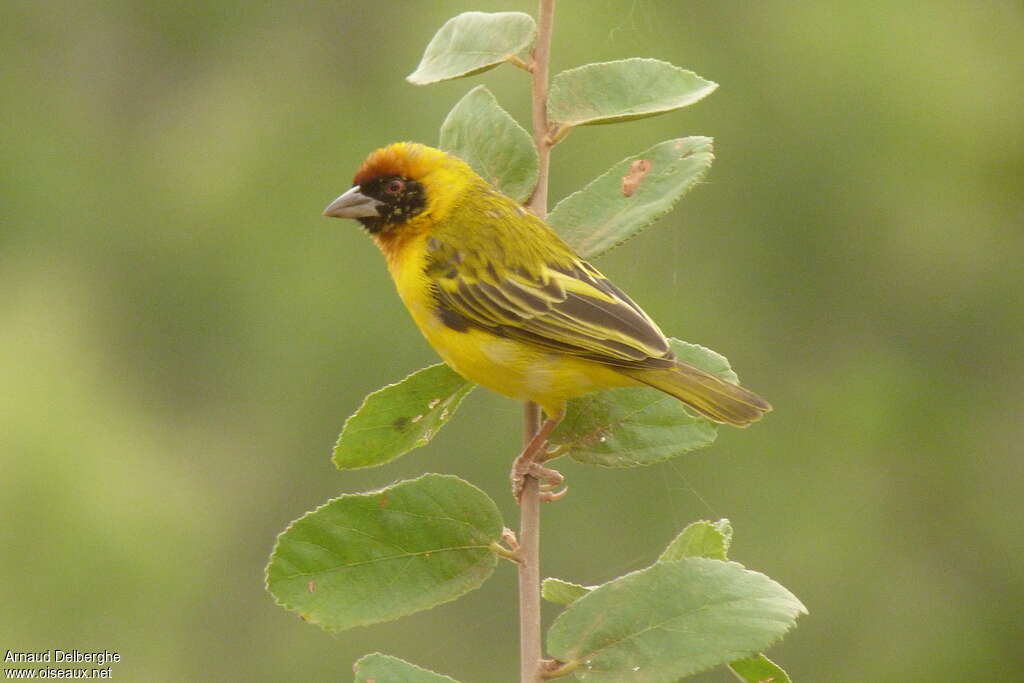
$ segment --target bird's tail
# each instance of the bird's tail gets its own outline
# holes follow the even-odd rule
[[[686,363],[677,361],[674,368],[639,370],[622,370],[623,374],[675,397],[702,415],[713,421],[744,427],[758,420],[773,407],[759,396],[743,387],[726,381]]]

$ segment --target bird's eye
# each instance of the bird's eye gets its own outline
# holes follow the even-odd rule
[[[385,185],[385,192],[391,195],[397,195],[403,192],[405,188],[405,182],[399,178],[393,178]]]

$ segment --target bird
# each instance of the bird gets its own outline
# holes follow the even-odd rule
[[[412,142],[397,142],[373,151],[360,166],[350,188],[325,207],[324,216],[358,220],[382,253],[399,295],[420,331],[446,364],[463,377],[507,397],[538,404],[547,418],[513,466],[513,490],[518,499],[527,474],[543,479],[547,492],[562,482],[560,474],[541,465],[543,444],[565,414],[567,401],[596,391],[623,386],[650,386],[674,397],[699,415],[714,422],[746,427],[772,409],[769,403],[755,393],[676,358],[665,335],[646,312],[596,268],[578,255],[548,224],[490,184],[461,159],[436,148]]]

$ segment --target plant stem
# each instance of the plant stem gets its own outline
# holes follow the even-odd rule
[[[532,60],[532,117],[534,141],[539,157],[539,169],[537,186],[527,205],[531,211],[542,219],[546,218],[550,153],[552,143],[549,137],[549,124],[547,116],[548,78],[549,72],[550,48],[555,0],[540,0],[538,14],[538,32]]]
[[[541,643],[540,544],[540,482],[532,476],[526,476],[520,503],[521,514],[519,544],[520,656],[521,683],[536,683],[541,680],[542,647]],[[537,185],[527,205],[532,212],[542,219],[546,217],[550,154],[551,146],[548,139],[547,102],[549,62],[555,0],[539,0],[538,19],[538,32],[531,66],[533,135],[539,158],[539,169]],[[524,408],[523,435],[524,449],[540,428],[540,408],[529,401]]]
[[[521,683],[534,683],[540,680],[541,649],[540,558],[540,504],[539,481],[531,476],[526,476],[520,502],[521,516],[520,522],[518,558],[518,578],[520,618],[520,657]],[[524,408],[524,444],[528,443],[537,430],[539,422],[539,409],[534,403],[527,403]]]

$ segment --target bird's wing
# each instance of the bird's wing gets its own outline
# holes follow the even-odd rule
[[[428,275],[434,283],[434,294],[439,316],[450,327],[476,326],[538,348],[581,356],[607,364],[625,367],[664,367],[673,365],[673,356],[664,335],[642,309],[591,265],[579,259],[560,257],[555,262],[532,263],[530,269],[506,263],[508,253],[497,252],[506,257],[499,265],[480,252],[467,255],[434,239],[428,246]]]

